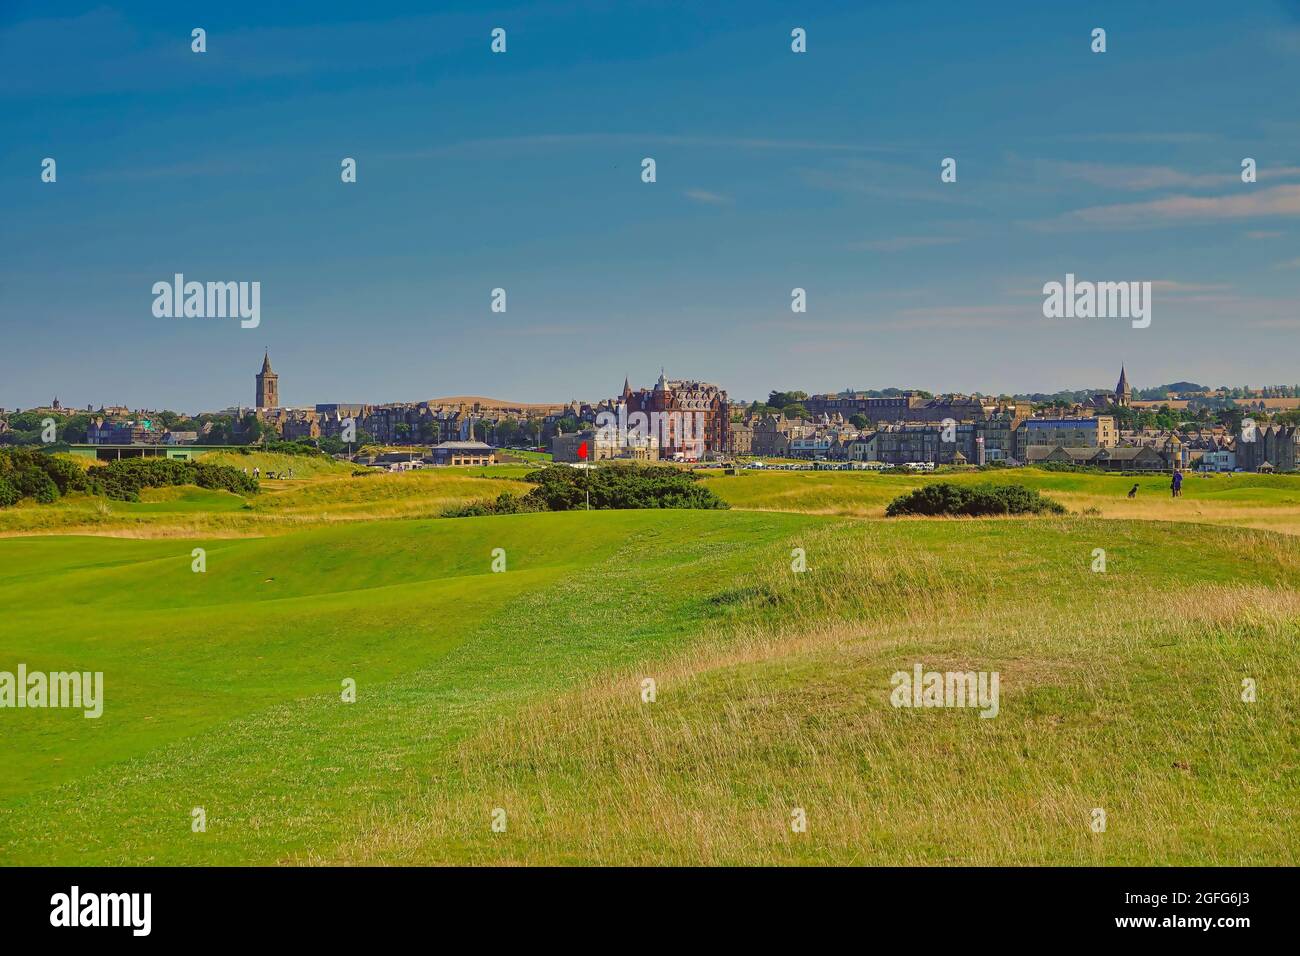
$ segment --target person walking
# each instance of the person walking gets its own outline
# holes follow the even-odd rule
[[[1128,499],[1134,499],[1136,496],[1139,488],[1139,484],[1135,483],[1129,491],[1127,495]]]
[[[1175,469],[1173,473],[1171,484],[1172,497],[1177,498],[1181,496],[1181,488],[1183,477],[1181,470]]]

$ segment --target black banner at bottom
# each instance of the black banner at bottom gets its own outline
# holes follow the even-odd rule
[[[790,931],[808,942],[825,933],[880,938],[997,940],[1045,933],[1079,939],[1132,937],[1232,945],[1250,934],[1283,932],[1291,921],[1291,869],[481,869],[127,869],[0,869],[0,911],[5,941],[72,936],[107,940],[222,943],[248,940],[334,943],[404,938],[423,929],[461,928],[495,942],[514,937],[530,941],[620,933],[605,940],[631,942],[644,932],[648,944],[669,926],[690,918],[695,942],[716,938],[773,943]]]

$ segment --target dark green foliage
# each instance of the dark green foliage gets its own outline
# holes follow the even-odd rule
[[[1077,465],[1067,462],[1041,462],[1033,466],[1044,471],[1064,473],[1090,473],[1097,474],[1106,473],[1099,466]]]
[[[259,447],[260,451],[296,456],[309,457],[329,457],[322,449],[306,440],[284,441],[274,440],[266,442]],[[243,450],[247,453],[247,449]]]
[[[67,494],[72,491],[83,491],[88,489],[90,484],[85,469],[73,461],[52,457],[47,454],[41,466],[57,487],[60,494]]]
[[[1035,490],[1013,485],[987,485],[959,486],[944,481],[923,486],[897,498],[886,507],[886,516],[893,517],[907,515],[946,516],[980,516],[1034,514],[1064,514],[1066,509],[1057,502],[1043,496]]]
[[[63,493],[75,490],[85,490],[90,486],[82,469],[75,463],[56,458],[36,448],[17,447],[0,451],[0,479],[4,480],[7,487],[0,496],[0,506],[12,505],[26,496],[43,503],[53,502]]]
[[[535,512],[545,510],[539,503],[530,501],[525,497],[518,496],[505,491],[494,501],[475,502],[450,507],[443,512],[442,517],[477,517],[491,515],[513,514]]]
[[[0,507],[7,507],[15,504],[21,499],[22,494],[6,475],[0,474]]]
[[[205,463],[157,458],[134,458],[115,461],[90,473],[94,490],[111,498],[121,500],[139,500],[139,490],[145,488],[196,484],[200,488],[229,491],[239,494],[252,494],[259,490],[257,480],[231,467]]]
[[[59,491],[57,485],[41,468],[28,466],[16,471],[13,477],[14,482],[23,497],[29,497],[41,503],[51,503],[59,497]]]
[[[174,485],[196,485],[203,488],[227,490],[239,494],[252,494],[258,491],[258,482],[233,468],[203,463],[156,458],[134,458],[115,461],[106,466],[84,470],[76,463],[30,448],[0,449],[0,506],[12,505],[22,498],[30,498],[42,503],[51,503],[65,493],[84,491],[119,500],[139,501],[139,491],[144,488]]]
[[[705,509],[724,509],[729,506],[710,490],[699,485],[698,475],[670,467],[612,463],[588,469],[577,469],[561,465],[553,465],[527,475],[525,479],[538,485],[522,499],[537,506],[539,510],[560,511],[585,509],[589,492],[591,509],[604,510],[674,508]]]

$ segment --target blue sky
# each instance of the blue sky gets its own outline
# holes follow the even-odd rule
[[[220,3],[44,4],[9,1],[0,14],[0,407],[115,403],[196,411],[252,400],[252,377],[269,347],[286,403],[413,400],[470,393],[531,402],[604,397],[659,375],[706,378],[749,400],[775,388],[817,391],[897,385],[943,390],[1038,391],[1111,385],[1123,360],[1136,387],[1187,378],[1211,385],[1300,381],[1300,2],[1276,0],[1080,3],[1008,2],[706,3]],[[1041,286],[1070,272],[1086,280],[1155,282],[1153,323],[1043,318]],[[179,271],[189,279],[262,282],[262,326],[243,330],[235,320],[155,318],[150,287]],[[357,158],[358,183],[340,183],[342,157]],[[489,52],[491,28],[507,29],[507,54]],[[208,53],[190,53],[191,28],[207,29]],[[808,313],[790,312],[790,289],[807,289]],[[807,29],[808,53],[790,52],[791,28]],[[958,182],[940,183],[940,161],[957,158]],[[1242,158],[1258,161],[1259,182],[1240,182]],[[507,289],[508,312],[489,311],[492,288]],[[58,182],[40,182],[40,161],[57,159]],[[1090,52],[1092,28],[1107,29],[1107,53]],[[657,183],[641,183],[640,160],[656,159]]]

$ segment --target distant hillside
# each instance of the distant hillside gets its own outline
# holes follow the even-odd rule
[[[478,405],[484,408],[518,408],[534,410],[558,410],[566,407],[567,403],[527,403],[502,400],[480,396],[452,396],[429,399],[428,404],[433,405]]]

